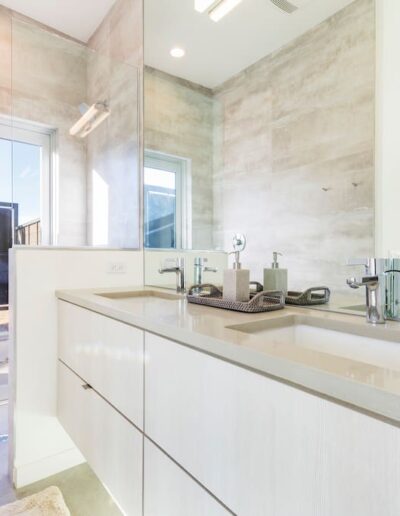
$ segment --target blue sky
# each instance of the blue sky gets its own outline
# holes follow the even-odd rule
[[[40,147],[23,143],[8,141],[10,140],[0,139],[0,202],[13,202],[19,204],[19,224],[27,222],[40,217],[40,169],[41,151]]]

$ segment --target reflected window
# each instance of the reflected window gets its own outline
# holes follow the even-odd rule
[[[145,151],[144,180],[144,247],[149,248],[180,248],[185,246],[186,223],[187,187],[187,160],[152,151]]]
[[[50,132],[43,133],[32,124],[25,123],[11,124],[11,120],[5,117],[0,117],[0,305],[8,305],[8,251],[14,244],[23,245],[39,245],[43,243],[49,243],[50,235],[50,143],[51,139]]]
[[[15,244],[24,245],[39,245],[43,243],[49,243],[50,237],[50,193],[49,189],[50,177],[50,134],[34,130],[28,123],[12,127],[8,121],[1,121],[0,126],[0,161],[3,165],[0,177],[1,206],[9,206],[12,211],[13,239]]]

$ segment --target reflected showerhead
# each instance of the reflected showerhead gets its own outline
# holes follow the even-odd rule
[[[110,111],[107,100],[102,102],[98,102],[89,107],[84,103],[80,104],[79,109],[82,115],[80,119],[70,128],[70,136],[77,136],[84,139],[87,136],[107,118],[110,116]]]

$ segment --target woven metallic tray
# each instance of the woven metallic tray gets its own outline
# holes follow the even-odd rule
[[[314,287],[302,292],[297,292],[289,291],[286,296],[285,300],[288,305],[308,306],[315,305],[325,304],[329,302],[331,292],[329,288],[325,287]]]
[[[188,303],[192,303],[224,309],[248,313],[255,313],[266,312],[283,309],[285,305],[284,293],[278,291],[272,292],[260,292],[253,296],[249,302],[236,302],[223,299],[223,293],[221,289],[211,284],[205,284],[203,285],[196,285],[191,288],[187,296]]]

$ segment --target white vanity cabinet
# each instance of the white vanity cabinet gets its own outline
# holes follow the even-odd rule
[[[284,384],[154,335],[145,334],[146,362],[145,389],[145,433],[235,513],[241,516],[290,516],[398,516],[400,509],[400,429]]]
[[[400,429],[377,419],[181,344],[144,331],[68,303],[59,301],[59,419],[93,469],[128,516],[221,516],[232,514],[244,516],[400,516]]]
[[[142,514],[142,488],[143,438],[142,433],[138,430],[106,401],[80,378],[62,363],[59,361],[58,378],[58,417],[62,424],[84,456],[93,470],[111,493],[125,514],[131,516],[138,516]]]
[[[87,382],[138,427],[143,429],[143,400],[144,332],[131,326],[63,301],[58,301],[59,321],[59,358]]]
[[[232,513],[227,510],[194,480],[152,443],[145,438],[144,449],[145,466],[144,471],[144,516],[228,516]]]

